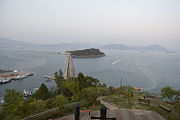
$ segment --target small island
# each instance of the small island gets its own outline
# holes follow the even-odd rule
[[[78,50],[72,51],[68,51],[66,52],[71,54],[70,55],[74,58],[91,58],[102,57],[106,55],[98,49],[92,48],[90,49]]]

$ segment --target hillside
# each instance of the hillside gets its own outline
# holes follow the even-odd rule
[[[130,46],[122,44],[109,44],[99,47],[102,49],[110,49],[125,50],[138,50],[153,51],[171,51],[169,50],[168,49],[158,45],[155,45],[157,44],[142,47],[134,46]]]
[[[0,37],[0,47],[14,48],[19,47],[32,48],[38,47],[37,46],[37,45],[32,43],[28,43],[15,40],[7,39],[9,38],[4,38]]]
[[[19,40],[14,40],[6,38],[4,38],[0,37],[0,47],[5,48],[24,48],[37,49],[41,48],[39,49],[67,49],[65,50],[70,49],[83,49],[87,48],[98,47],[99,45],[95,43],[87,43],[83,42],[69,43],[65,43],[49,44],[37,44],[25,42],[17,41]]]
[[[137,46],[132,46],[121,44],[109,44],[101,46],[95,43],[85,43],[81,42],[73,43],[65,43],[49,44],[37,44],[25,42],[20,41],[16,40],[12,40],[7,38],[4,38],[0,37],[0,47],[5,48],[19,48],[40,49],[64,49],[68,50],[77,49],[81,49],[94,48],[107,49],[124,50],[134,50],[151,51],[164,51],[168,52],[172,50],[170,50],[161,46],[155,44],[153,45],[139,47]]]

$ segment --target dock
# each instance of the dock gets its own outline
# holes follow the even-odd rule
[[[28,76],[32,76],[34,74],[30,73],[24,72],[19,72],[15,71],[17,72],[9,71],[11,72],[4,72],[0,73],[0,84],[2,84],[10,82],[11,80],[15,80],[27,78]]]
[[[49,76],[44,76],[44,78],[51,79],[55,80],[55,77]]]
[[[70,54],[67,58],[67,62],[64,73],[64,79],[75,78],[75,72],[72,59],[72,58]]]

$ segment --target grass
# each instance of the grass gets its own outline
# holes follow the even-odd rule
[[[143,95],[139,94],[133,94],[135,95],[128,100],[128,104],[126,104],[126,98],[122,97],[124,96],[118,95],[112,95],[108,96],[103,99],[104,100],[108,102],[114,103],[115,104],[119,107],[122,108],[137,109],[148,109],[149,105],[147,104],[142,104],[144,103],[140,104],[137,99],[139,98],[143,98]]]

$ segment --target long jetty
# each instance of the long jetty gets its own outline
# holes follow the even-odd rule
[[[49,76],[44,76],[44,78],[51,79],[55,80],[55,77]]]

